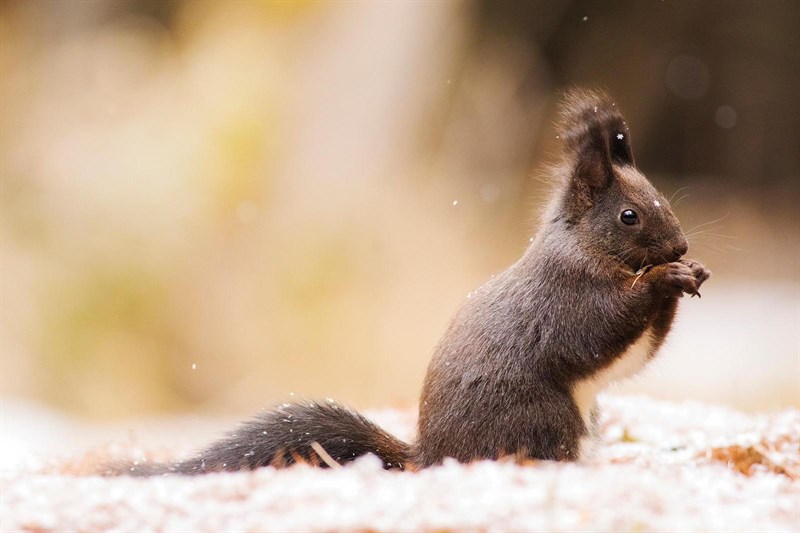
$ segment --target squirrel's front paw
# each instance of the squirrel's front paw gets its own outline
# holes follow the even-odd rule
[[[696,294],[699,286],[694,270],[682,261],[664,264],[658,267],[661,271],[660,281],[662,286],[670,295],[681,297],[684,292],[692,295]]]
[[[696,289],[699,289],[702,285],[711,275],[711,271],[698,261],[691,259],[682,259],[678,262],[690,268],[695,278]],[[699,295],[699,291],[695,293]]]

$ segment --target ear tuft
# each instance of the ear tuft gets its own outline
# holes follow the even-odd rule
[[[604,91],[575,88],[566,92],[559,111],[559,119],[557,126],[559,137],[563,139],[565,152],[569,156],[580,157],[587,149],[593,151],[604,150],[610,160],[619,165],[633,165],[634,163],[628,128],[617,106]]]

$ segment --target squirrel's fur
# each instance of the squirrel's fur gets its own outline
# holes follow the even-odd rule
[[[312,445],[317,442],[335,462],[344,463],[371,452],[389,468],[419,468],[437,464],[449,456],[463,462],[507,456],[536,459],[577,460],[583,457],[595,429],[594,395],[609,381],[637,372],[657,351],[671,327],[679,296],[695,293],[711,273],[696,261],[680,258],[688,251],[685,237],[667,201],[635,167],[628,128],[616,105],[602,92],[573,89],[565,97],[557,127],[563,146],[563,161],[552,170],[558,183],[536,238],[515,264],[477,289],[458,311],[436,348],[424,382],[419,409],[418,436],[413,445],[399,441],[357,413],[334,403],[285,404],[254,418],[188,461],[172,464],[144,465],[111,470],[135,475],[186,474],[287,465],[302,461],[325,466]],[[636,224],[621,221],[622,211],[635,210]]]

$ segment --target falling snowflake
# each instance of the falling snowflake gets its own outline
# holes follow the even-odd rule
[[[622,140],[624,137],[625,136],[621,133],[618,133],[616,137],[618,140]]]

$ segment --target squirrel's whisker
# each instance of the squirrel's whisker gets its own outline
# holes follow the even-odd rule
[[[685,190],[695,188],[691,186],[684,186],[675,191],[672,195],[669,200],[669,203],[672,204],[672,201],[678,193]]]
[[[673,204],[672,205],[673,208],[676,208],[681,202],[682,201],[687,198],[691,196],[689,195],[691,194],[687,193],[683,195]]]
[[[730,212],[725,215],[717,219],[704,223],[695,226],[686,232],[687,233],[691,233],[696,230],[702,227],[717,223],[725,219],[730,216]]]

